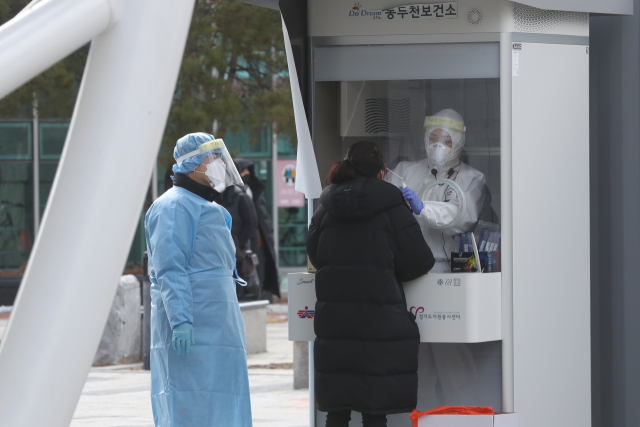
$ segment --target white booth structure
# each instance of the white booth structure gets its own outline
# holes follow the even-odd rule
[[[494,407],[496,411],[519,412],[521,426],[591,426],[589,131],[589,13],[633,13],[628,2],[527,1],[523,4],[505,0],[462,0],[455,2],[409,4],[402,0],[369,0],[365,2],[338,0],[307,0],[309,53],[308,88],[313,145],[322,181],[333,164],[343,158],[349,145],[364,138],[380,145],[392,171],[401,161],[425,158],[423,119],[445,108],[455,109],[466,121],[466,143],[461,160],[484,174],[486,181],[485,205],[479,219],[501,225],[500,272],[482,273],[431,273],[405,285],[408,309],[415,315],[421,334],[418,410],[423,411],[442,404]],[[290,341],[312,341],[315,297],[313,273],[290,275]],[[470,387],[445,384],[438,367],[438,348],[456,348],[451,354],[466,360],[462,378]],[[389,426],[409,425],[407,415],[389,415]],[[325,415],[312,409],[312,425],[324,426]],[[425,390],[426,376],[438,376],[434,390]],[[361,425],[359,416],[352,417],[351,426]]]

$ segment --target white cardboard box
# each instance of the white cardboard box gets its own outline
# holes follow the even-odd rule
[[[289,341],[313,341],[315,338],[314,326],[316,295],[315,292],[315,274],[305,273],[288,273],[288,309]]]
[[[413,281],[403,284],[409,311],[415,316],[420,332],[421,342],[474,343],[501,340],[501,273],[431,273],[424,275]]]
[[[418,419],[418,427],[519,427],[519,415],[516,413],[499,413],[501,414],[489,415],[426,415]]]

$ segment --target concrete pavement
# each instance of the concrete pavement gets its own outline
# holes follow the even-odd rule
[[[287,323],[267,323],[267,352],[249,356],[248,361],[253,423],[253,427],[309,427],[309,389],[293,390],[293,371],[291,367],[293,360],[293,344],[287,340]],[[88,377],[70,427],[154,427],[150,399],[150,373],[140,369],[140,365],[93,368]]]
[[[277,304],[268,307],[267,342],[267,353],[248,355],[249,376],[253,423],[253,427],[309,427],[309,389],[293,390],[293,343],[288,341],[286,304]],[[141,364],[101,367],[91,368],[70,427],[154,427],[150,398],[150,373],[141,369]],[[1,313],[0,318],[0,340],[8,321],[9,313]]]

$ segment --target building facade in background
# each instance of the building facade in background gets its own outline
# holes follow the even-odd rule
[[[265,197],[270,212],[274,212],[274,159],[296,159],[296,147],[293,113],[279,12],[230,0],[213,0],[197,3],[193,17],[172,105],[158,158],[157,188],[151,181],[124,271],[133,274],[143,275],[143,254],[146,249],[143,223],[144,214],[153,201],[153,194],[161,195],[170,184],[170,170],[173,163],[172,152],[178,137],[191,132],[207,132],[224,138],[232,156],[247,158],[254,162],[256,174],[266,184]],[[85,46],[36,78],[0,101],[0,305],[12,305],[27,263],[44,212],[64,146],[89,47]],[[280,268],[306,266],[305,242],[307,230],[306,206],[281,206],[274,220],[277,224]],[[0,0],[0,24],[9,20],[28,4],[29,0]],[[278,154],[274,157],[272,150],[276,137]]]

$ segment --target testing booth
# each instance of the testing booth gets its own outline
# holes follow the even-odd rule
[[[362,140],[374,141],[382,150],[391,172],[386,179],[399,187],[409,185],[420,196],[442,192],[432,200],[449,203],[448,194],[454,191],[458,210],[467,211],[473,220],[454,228],[423,226],[427,243],[445,256],[429,274],[404,285],[408,310],[415,316],[420,332],[418,411],[442,405],[492,406],[496,412],[519,412],[521,426],[591,426],[589,218],[589,12],[621,13],[621,2],[529,2],[531,6],[506,0],[460,0],[456,2],[410,4],[401,0],[307,0],[309,113],[313,144],[322,183],[333,163],[342,160],[350,144]],[[456,132],[465,135],[458,161],[480,175],[482,195],[467,194],[449,182],[465,178],[455,166],[435,175],[438,180],[429,189],[406,166],[425,167],[422,177],[431,177],[426,161],[431,118],[448,109],[457,112],[462,119]],[[289,338],[297,341],[314,341],[315,274],[302,273],[289,276]],[[407,414],[388,416],[390,426],[409,426]],[[311,417],[315,426],[324,426],[325,414],[315,410]],[[354,413],[350,426],[362,425],[358,414]],[[313,368],[309,375],[313,400]]]

